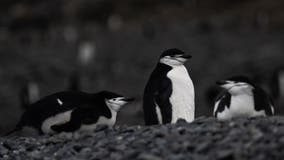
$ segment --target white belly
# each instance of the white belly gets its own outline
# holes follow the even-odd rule
[[[243,117],[252,117],[261,116],[265,116],[265,111],[256,111],[254,105],[254,100],[252,96],[251,95],[243,94],[245,95],[232,96],[231,100],[231,104],[229,108],[228,109],[226,105],[224,112],[218,113],[217,118],[220,120],[228,120],[232,118]]]
[[[174,67],[167,75],[167,77],[171,80],[172,84],[172,93],[170,97],[170,101],[172,105],[172,119],[171,123],[176,123],[178,119],[183,119],[187,121],[188,122],[192,122],[194,119],[195,105],[194,96],[194,87],[191,79],[185,67],[184,66],[180,66],[178,67]]]
[[[43,132],[43,133],[47,134],[54,133],[54,132],[51,128],[51,126],[56,125],[63,124],[69,121],[70,121],[72,110],[68,111],[65,112],[61,113],[60,113],[43,121],[41,128]]]
[[[97,122],[98,123],[90,124],[84,124],[80,127],[79,131],[94,131],[92,130],[96,129],[97,125],[106,125],[110,127],[111,127],[115,124],[116,120],[117,113],[115,111],[111,110],[111,113],[112,115],[110,119],[103,116],[100,116]]]

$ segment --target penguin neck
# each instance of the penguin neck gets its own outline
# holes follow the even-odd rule
[[[111,119],[113,119],[115,121],[116,120],[118,109],[117,111],[112,108],[109,103],[105,102],[105,103],[109,110],[111,114],[110,120]]]
[[[107,106],[109,109],[111,113],[111,117],[109,119],[108,117],[108,122],[105,123],[110,126],[111,126],[115,125],[117,116],[117,111],[116,111],[113,109],[108,105]]]
[[[231,95],[236,97],[241,96],[245,96],[252,97],[253,95],[253,90],[252,92],[253,88],[244,88],[237,91],[232,89],[229,89],[228,91]]]
[[[183,64],[175,65],[168,64],[160,62],[159,62],[157,66],[158,67],[167,67],[172,68],[170,69],[183,67],[185,66]]]
[[[158,63],[156,68],[166,68],[166,69],[170,70],[174,67],[163,63],[158,62],[160,63]]]
[[[176,79],[174,80],[179,80],[184,82],[187,81],[191,81],[191,79],[185,66],[183,65],[179,65],[181,66],[176,66],[170,70],[167,74],[167,77],[171,79],[171,80]]]

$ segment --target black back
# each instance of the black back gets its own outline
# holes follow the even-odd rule
[[[152,73],[147,83],[144,91],[143,102],[144,117],[145,123],[146,125],[150,125],[159,124],[158,119],[158,117],[156,113],[155,104],[157,104],[160,108],[162,116],[162,121],[163,123],[167,123],[171,122],[172,117],[172,113],[171,104],[169,100],[170,95],[171,97],[172,91],[172,86],[171,82],[169,78],[167,78],[167,73],[173,68],[169,66],[161,63],[158,63],[158,64]]]
[[[224,91],[220,93],[216,99],[215,103],[219,101],[220,101],[217,107],[217,109],[214,114],[215,117],[217,117],[218,112],[223,112],[225,109],[225,107],[229,108],[231,103],[231,94],[226,90],[224,90]]]
[[[76,128],[71,128],[75,130],[83,123],[87,123],[85,124],[91,123],[97,121],[98,117],[102,115],[108,118],[111,118],[111,113],[105,103],[105,96],[111,97],[109,92],[100,92],[96,94],[90,94],[82,92],[68,91],[56,93],[46,97],[31,105],[26,111],[21,118],[20,122],[18,123],[17,127],[20,128],[24,126],[30,126],[40,130],[43,121],[48,118],[60,113],[65,112],[69,110],[73,110],[70,121],[76,122]],[[58,99],[64,103],[61,106],[58,102],[57,99]]]

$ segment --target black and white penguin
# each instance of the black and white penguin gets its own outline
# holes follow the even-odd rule
[[[186,54],[182,51],[178,49],[169,49],[164,51],[160,57],[157,65],[150,77],[144,91],[143,103],[144,119],[146,125],[150,125],[170,123],[176,123],[178,119],[183,119],[190,123],[194,120],[195,104],[195,99],[194,88],[193,83],[184,64],[191,56]]]
[[[116,121],[117,113],[121,107],[125,105],[134,99],[128,98],[112,92],[107,91],[103,91],[93,94],[82,92],[70,91],[66,91],[53,94],[44,98],[33,104],[25,111],[16,127],[14,131],[18,131],[23,129],[24,127],[36,129],[39,134],[51,134],[61,132],[69,132],[91,130],[95,129],[97,125],[104,125],[113,126]]]
[[[20,92],[20,97],[21,105],[24,109],[28,108],[31,104],[39,100],[40,98],[40,90],[38,85],[39,84],[34,81],[27,81],[21,89]]]
[[[273,103],[271,99],[262,88],[259,87],[252,83],[247,77],[243,76],[236,76],[225,80],[217,81],[217,84],[224,89],[217,98],[215,102],[214,111],[214,115],[217,119],[222,120],[228,120],[237,117],[248,117],[265,116],[269,116],[274,115],[274,107]]]
[[[282,99],[284,96],[284,67],[280,67],[276,69],[273,72],[273,74],[270,81],[270,86],[272,93],[273,97],[276,99]]]
[[[81,76],[79,71],[75,71],[73,72],[72,72],[68,79],[68,85],[67,90],[70,91],[80,91],[82,90],[81,81]]]

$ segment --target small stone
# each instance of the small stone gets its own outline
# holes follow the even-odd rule
[[[186,129],[182,127],[178,127],[177,130],[180,135],[184,135],[186,133]]]
[[[93,150],[91,148],[87,147],[85,148],[83,148],[80,153],[82,154],[86,154],[91,152]]]
[[[140,160],[164,160],[162,158],[151,154],[145,153],[143,153],[139,155],[137,159]]]
[[[108,129],[110,128],[106,125],[98,125],[94,131],[94,132],[98,132],[103,131],[107,129]]]
[[[200,144],[196,147],[196,151],[198,152],[202,152],[206,151],[209,147],[209,145],[210,147],[209,142],[204,142]]]
[[[34,151],[28,154],[33,158],[35,159],[39,159],[43,156],[41,156],[41,152],[37,150],[35,151]]]
[[[184,125],[187,124],[186,120],[182,119],[178,119],[176,123],[180,125]]]
[[[1,145],[0,146],[0,155],[4,155],[8,153],[9,151],[9,150]]]
[[[76,146],[73,146],[73,148],[76,152],[80,152],[81,151],[83,147],[78,145],[74,145]]]
[[[232,150],[220,150],[218,151],[217,152],[217,159],[220,160],[234,160],[234,155]]]

